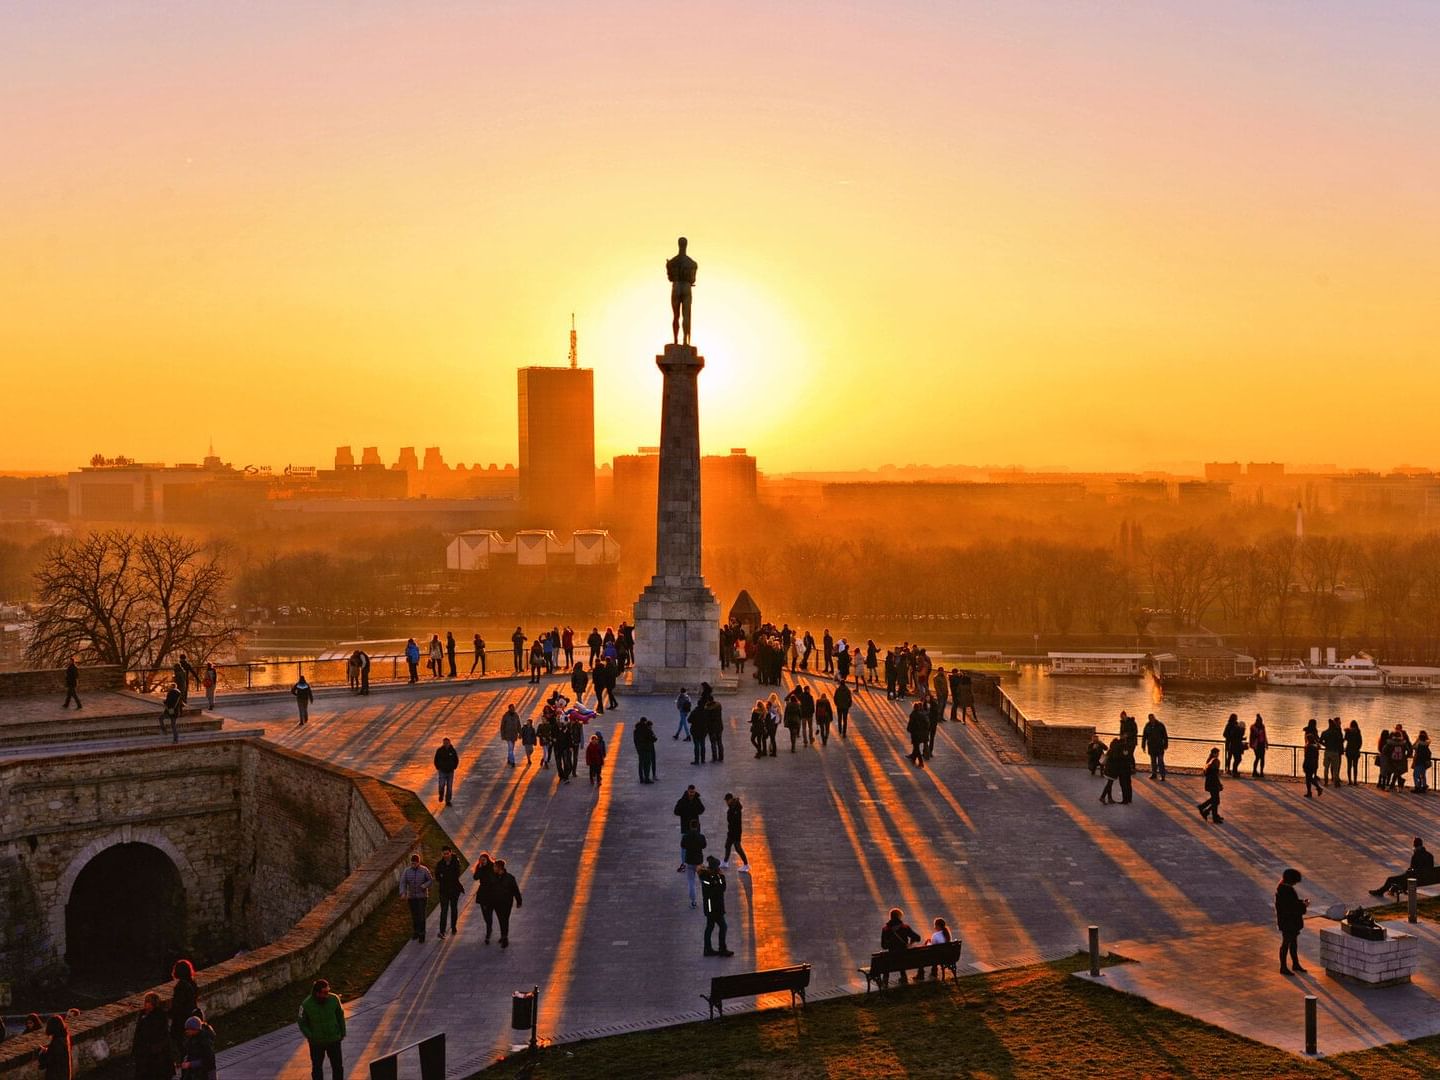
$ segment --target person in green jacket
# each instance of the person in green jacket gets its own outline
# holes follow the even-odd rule
[[[298,1025],[309,1046],[312,1080],[323,1080],[323,1069],[325,1058],[329,1058],[333,1080],[343,1080],[344,1075],[341,1048],[341,1043],[346,1034],[345,1014],[338,996],[331,993],[328,981],[322,978],[312,983],[312,994],[303,1001],[299,1009]]]

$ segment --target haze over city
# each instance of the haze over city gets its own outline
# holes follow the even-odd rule
[[[579,322],[582,363],[595,369],[598,459],[653,441],[664,311],[660,258],[677,234],[689,234],[700,266],[696,342],[708,359],[701,437],[708,451],[745,444],[774,471],[942,461],[1118,468],[1234,457],[1379,467],[1440,462],[1431,404],[1440,388],[1433,324],[1440,249],[1437,39],[1440,11],[1430,4],[1154,4],[1132,9],[1053,4],[720,4],[675,20],[634,4],[487,5],[410,9],[329,4],[12,7],[0,18],[7,156],[0,329],[9,402],[6,468],[68,469],[98,450],[149,460],[192,460],[211,437],[243,461],[323,463],[340,443],[442,444],[452,461],[512,461],[514,367],[563,361],[571,312]]]

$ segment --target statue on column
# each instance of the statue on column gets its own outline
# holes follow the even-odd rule
[[[674,344],[680,344],[680,335],[683,318],[684,344],[689,346],[691,338],[691,323],[692,289],[696,279],[697,263],[686,254],[688,240],[681,236],[678,240],[678,254],[666,261],[667,277],[671,283],[672,331]]]

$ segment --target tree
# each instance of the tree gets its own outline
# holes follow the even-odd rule
[[[215,550],[197,541],[172,533],[136,533],[114,529],[60,542],[51,550],[35,574],[35,592],[39,605],[26,658],[34,665],[58,666],[74,655],[91,663],[117,665],[140,674],[143,685],[149,686],[150,672],[185,652],[199,662],[236,641],[240,628],[230,619],[224,603],[228,579]]]

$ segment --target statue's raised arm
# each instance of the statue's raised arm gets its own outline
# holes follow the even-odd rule
[[[684,344],[689,345],[691,337],[692,288],[696,279],[697,263],[687,255],[688,240],[681,236],[678,240],[678,253],[666,261],[667,277],[671,284],[672,328],[673,341],[678,345],[681,340],[680,335],[683,321]]]

